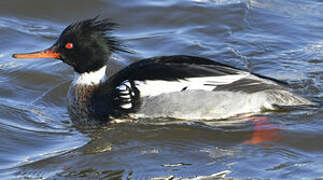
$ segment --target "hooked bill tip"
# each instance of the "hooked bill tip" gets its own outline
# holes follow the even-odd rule
[[[12,56],[13,58],[17,58],[20,57],[16,54],[13,54]]]

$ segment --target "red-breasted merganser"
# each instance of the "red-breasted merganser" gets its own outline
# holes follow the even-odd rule
[[[317,104],[290,92],[277,80],[252,73],[204,58],[184,55],[154,57],[141,60],[128,66],[111,76],[107,78],[107,61],[113,52],[120,51],[126,51],[118,40],[110,34],[116,25],[107,19],[92,18],[69,25],[62,33],[54,45],[44,51],[22,54],[14,54],[13,58],[56,58],[73,67],[75,72],[74,79],[68,92],[68,111],[73,122],[78,125],[92,125],[109,122],[114,119],[129,118],[157,118],[162,117],[193,120],[204,119],[221,119],[244,113],[259,112],[265,110],[274,110],[284,107],[312,106]]]

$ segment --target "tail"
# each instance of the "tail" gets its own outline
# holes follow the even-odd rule
[[[298,95],[296,95],[286,90],[282,90],[276,91],[278,90],[272,92],[271,91],[267,97],[269,104],[271,104],[271,107],[267,107],[268,109],[275,110],[288,110],[307,109],[316,107],[320,107],[320,104],[307,99]]]

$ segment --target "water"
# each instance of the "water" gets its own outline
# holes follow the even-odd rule
[[[168,120],[153,120],[142,122],[115,124],[105,128],[88,131],[83,131],[74,127],[67,114],[65,96],[73,75],[71,68],[57,60],[42,59],[30,60],[20,60],[11,58],[11,54],[18,52],[26,52],[43,49],[50,46],[66,25],[74,21],[91,17],[99,14],[103,17],[109,17],[122,26],[114,34],[126,41],[128,46],[135,54],[116,54],[115,58],[122,66],[149,56],[181,54],[203,56],[247,70],[289,82],[292,91],[322,104],[323,97],[323,2],[319,0],[168,0],[145,1],[135,0],[113,1],[107,0],[33,1],[14,0],[0,2],[0,143],[0,179],[146,179],[157,177],[192,178],[198,176],[206,176],[234,178],[307,179],[323,178],[323,108],[312,108],[304,110],[274,112],[251,116],[241,116],[221,121],[192,122]]]

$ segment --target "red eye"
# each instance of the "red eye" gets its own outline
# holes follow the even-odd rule
[[[73,47],[73,43],[67,43],[65,46],[66,49],[72,49]]]

